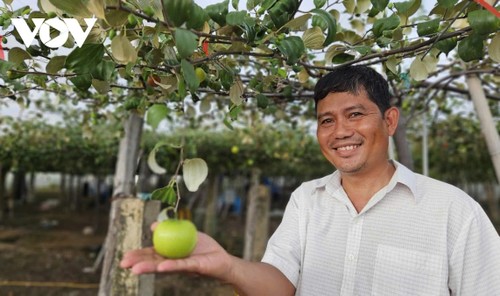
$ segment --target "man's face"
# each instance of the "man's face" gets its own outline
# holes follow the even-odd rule
[[[348,92],[336,93],[331,93],[317,103],[317,138],[323,154],[342,174],[359,174],[375,172],[379,166],[387,164],[389,136],[394,134],[397,124],[399,114],[397,109],[393,107],[387,110],[384,118],[376,104],[369,99],[366,91],[360,90],[357,95]]]

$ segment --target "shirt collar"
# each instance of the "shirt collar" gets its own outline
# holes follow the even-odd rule
[[[400,184],[407,187],[409,189],[416,201],[418,197],[416,187],[416,177],[415,173],[402,164],[394,160],[390,160],[394,165],[396,169],[394,174],[389,182],[387,186],[387,192],[391,191],[397,184]],[[331,174],[324,177],[316,180],[315,186],[317,189],[322,187],[326,188],[328,192],[335,192],[341,188],[341,182],[340,175],[339,171],[336,171]]]

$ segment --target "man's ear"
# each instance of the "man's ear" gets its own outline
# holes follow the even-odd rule
[[[394,135],[395,132],[398,124],[399,118],[399,109],[396,107],[391,107],[385,111],[385,115],[384,120],[386,124],[389,135],[390,136]]]

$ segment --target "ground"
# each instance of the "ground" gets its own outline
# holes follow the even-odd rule
[[[108,212],[106,207],[101,207],[97,212],[95,208],[85,207],[78,211],[71,210],[66,206],[61,205],[48,210],[41,210],[40,202],[30,205],[18,206],[13,216],[4,218],[0,225],[0,296],[39,296],[65,295],[78,296],[97,295],[101,269],[99,268],[94,272],[83,272],[93,266],[100,247],[104,240],[107,224]],[[155,295],[187,295],[206,296],[215,295],[219,296],[234,295],[231,287],[213,280],[196,276],[178,275],[169,276],[157,276],[155,283]],[[241,249],[241,219],[230,219],[224,227],[228,229],[227,235],[221,242],[225,247]],[[98,228],[93,234],[89,227]]]

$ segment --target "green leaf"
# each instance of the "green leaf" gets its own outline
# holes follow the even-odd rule
[[[181,75],[176,75],[177,77],[177,86],[178,94],[179,98],[183,99],[187,96],[186,83],[184,77]]]
[[[343,0],[342,3],[346,9],[346,12],[349,14],[354,14],[354,13],[356,6],[356,1],[348,0]]]
[[[446,8],[453,8],[458,1],[459,0],[437,0],[438,4],[443,7]]]
[[[500,33],[497,33],[491,40],[490,44],[488,46],[488,53],[490,57],[493,61],[498,62],[500,63]]]
[[[229,2],[230,1],[227,0],[223,1],[223,2],[206,6],[205,10],[211,19],[222,27],[226,24],[226,16],[228,13],[228,6]],[[163,1],[167,1],[169,0],[165,0]]]
[[[389,17],[378,19],[374,22],[373,28],[373,32],[376,37],[381,37],[385,30],[386,31],[393,30],[397,28],[400,24],[400,18],[395,14],[393,14]]]
[[[233,104],[237,106],[241,104],[243,100],[242,97],[242,96],[244,92],[244,87],[242,82],[241,82],[238,78],[232,86],[231,86],[229,94],[230,94],[230,99]]]
[[[73,71],[78,74],[82,74],[89,73],[102,61],[105,51],[103,44],[83,44],[83,46],[79,48],[75,48],[67,57],[65,61],[65,68]]]
[[[287,57],[287,62],[289,65],[294,64],[300,59],[305,52],[305,47],[303,42],[301,38],[297,36],[291,36],[284,38],[278,46],[278,50],[279,49],[281,53]]]
[[[174,183],[170,184],[164,187],[154,190],[151,195],[151,199],[154,200],[159,200],[163,203],[164,203],[168,206],[175,206],[175,205],[177,201],[177,195],[174,188]],[[151,171],[155,172],[154,170]]]
[[[197,191],[199,187],[205,180],[208,175],[208,167],[206,163],[203,159],[199,158],[195,158],[191,159],[184,159],[182,168],[183,172],[183,179],[186,186],[189,191],[193,192]]]
[[[229,115],[232,120],[236,120],[239,114],[241,113],[242,109],[241,105],[233,105],[230,107],[229,114]]]
[[[436,41],[435,47],[446,54],[446,55],[456,47],[457,43],[457,39],[455,38],[446,38],[448,39],[441,40],[437,42]]]
[[[138,55],[136,50],[131,43],[127,37],[123,35],[120,35],[113,38],[111,42],[111,53],[113,57],[118,63],[122,64],[135,63],[137,59]]]
[[[107,93],[110,89],[110,84],[108,81],[104,81],[96,79],[92,79],[91,84],[92,82],[92,86],[96,89],[98,93],[103,94]]]
[[[28,52],[23,49],[16,47],[9,49],[8,60],[8,61],[16,65],[19,65],[25,61],[23,60],[28,60],[32,59],[32,57]]]
[[[233,8],[236,10],[240,9],[239,8],[239,0],[232,0],[232,4],[231,2]]]
[[[414,60],[410,66],[410,75],[414,80],[419,81],[425,80],[428,77],[429,73],[427,67],[426,67],[424,62],[421,60],[421,56],[417,56]]]
[[[91,13],[96,16],[96,17],[101,19],[105,18],[105,8],[104,10],[105,5],[104,0],[89,0],[85,2],[86,6],[86,7],[89,11]]]
[[[325,47],[332,43],[335,39],[336,34],[337,30],[337,26],[336,21],[333,15],[326,11],[321,9],[314,9],[310,12],[314,13],[319,16],[326,22],[328,26],[328,30],[327,35],[323,44]]]
[[[208,21],[209,17],[205,10],[201,7],[195,3],[194,3],[191,14],[189,15],[187,20],[186,23],[186,28],[198,30],[202,29],[206,21]]]
[[[283,27],[292,29],[293,30],[298,30],[302,27],[307,24],[307,21],[311,18],[311,14],[307,13],[293,19],[286,23]]]
[[[7,70],[8,71],[14,67],[14,64],[1,59],[0,60],[0,72],[4,78],[7,74]]]
[[[389,0],[371,0],[371,2],[373,6],[373,8],[380,12],[381,11],[383,11],[387,6],[389,2]]]
[[[182,58],[181,62],[181,66],[182,72],[188,88],[191,92],[195,92],[198,89],[200,82],[196,76],[194,66],[186,60]]]
[[[256,97],[257,101],[257,104],[258,108],[262,109],[266,109],[269,104],[269,100],[268,97],[262,94],[258,94]]]
[[[269,16],[272,22],[276,28],[280,28],[288,22],[293,16],[298,8],[299,4],[299,0],[277,0],[273,6],[268,9]]]
[[[73,16],[86,17],[84,18],[91,17],[92,17],[92,13],[88,10],[85,4],[82,0],[74,0],[70,1],[64,0],[49,0],[49,2],[57,8]]]
[[[190,57],[195,50],[196,50],[198,45],[197,36],[189,30],[181,29],[177,28],[175,32],[175,41],[180,57],[184,59]]]
[[[418,23],[417,26],[417,32],[419,36],[425,36],[433,34],[437,32],[438,32],[439,29],[440,19],[434,19],[436,20],[431,20],[426,22]]]
[[[404,15],[408,17],[412,15],[420,8],[421,4],[421,0],[409,0],[411,1],[400,2],[394,3],[394,5],[399,14]]]
[[[263,13],[267,10],[269,9],[279,1],[277,0],[263,0],[261,4],[261,8],[258,10],[258,14],[262,14]]]
[[[314,0],[313,2],[315,6],[315,8],[321,8],[326,4],[327,0]]]
[[[70,80],[75,86],[76,87],[81,90],[86,91],[90,88],[92,82],[92,78],[90,74],[82,74],[84,75],[79,75],[70,79]]]
[[[103,60],[98,64],[96,66],[91,73],[93,78],[104,81],[108,81],[110,80],[115,69],[116,64],[112,61]]]
[[[247,12],[245,11],[235,11],[233,12],[229,12],[226,16],[226,21],[227,25],[236,26],[244,25],[243,24],[247,15]]]
[[[126,11],[117,10],[113,9],[114,10],[107,10],[105,13],[105,19],[108,24],[113,27],[118,27],[126,24],[128,20],[128,15],[130,14]]]
[[[476,10],[468,13],[467,19],[471,27],[475,33],[484,35],[496,32],[500,29],[500,18],[499,18],[490,12],[486,10]]]
[[[358,52],[362,55],[364,56],[365,55],[371,52],[372,47],[368,46],[354,46],[353,49]]]
[[[480,35],[476,34],[471,34],[471,35],[461,40],[458,44],[458,54],[461,59],[466,62],[482,59],[484,55],[484,37]]]
[[[162,0],[163,8],[163,12],[164,18],[176,27],[180,27],[189,17],[193,9],[194,5],[194,0]]]
[[[317,27],[313,27],[308,29],[304,32],[304,33],[302,37],[305,47],[311,49],[321,49],[323,48],[323,44],[325,40],[325,36],[324,36],[322,31],[321,28]]]
[[[67,57],[65,56],[55,56],[50,59],[46,66],[46,72],[50,74],[55,74],[59,72],[60,70],[64,68],[65,62]]]
[[[335,64],[341,64],[349,61],[354,60],[355,57],[353,55],[345,53],[341,53],[337,55],[336,55],[333,57],[331,62]]]
[[[147,122],[152,128],[156,130],[159,124],[162,120],[166,119],[169,112],[168,107],[164,104],[154,104],[154,105],[148,108],[147,113],[147,119],[146,117]]]
[[[224,88],[224,89],[229,90],[232,85],[233,85],[234,78],[234,74],[230,71],[225,68],[219,71],[219,77],[221,84]]]

